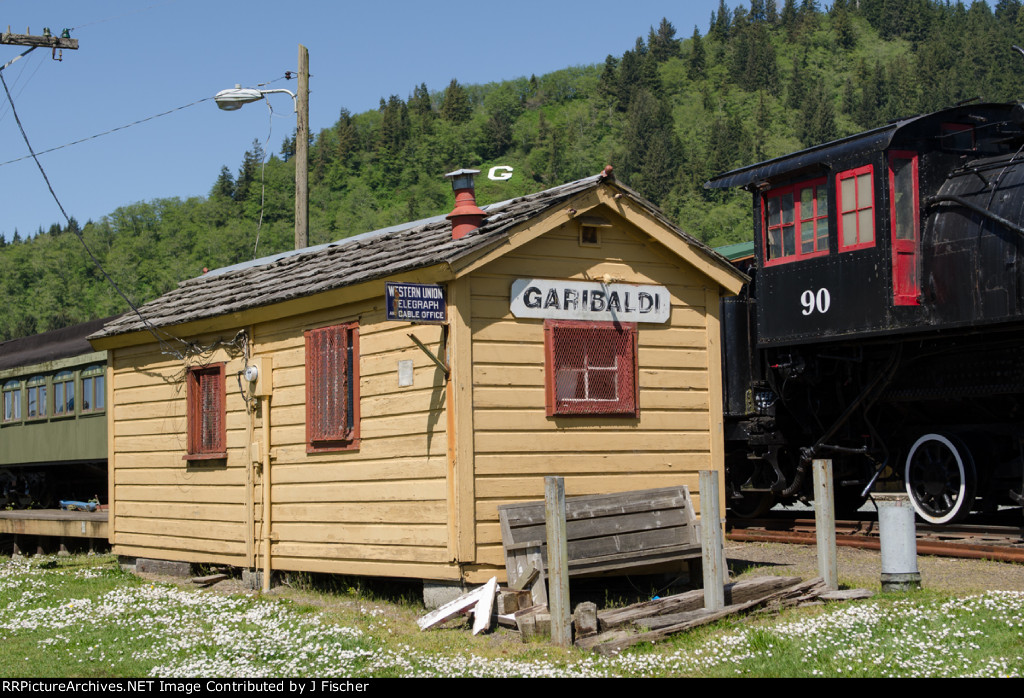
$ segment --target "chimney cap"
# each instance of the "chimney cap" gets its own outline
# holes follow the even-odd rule
[[[464,168],[443,175],[447,178],[452,178],[467,175],[475,175],[480,173],[480,170]]]

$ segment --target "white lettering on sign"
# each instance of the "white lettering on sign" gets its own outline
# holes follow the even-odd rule
[[[510,179],[514,171],[514,169],[510,166],[493,166],[488,173],[488,179],[495,181],[504,181]]]
[[[669,320],[672,299],[664,286],[619,284],[606,284],[598,282],[534,279],[518,279],[513,282],[511,290],[510,309],[515,317],[629,322],[663,323]]]

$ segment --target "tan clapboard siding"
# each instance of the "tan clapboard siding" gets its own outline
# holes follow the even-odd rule
[[[585,494],[598,494],[610,492],[650,489],[678,484],[680,477],[669,473],[613,473],[595,475],[585,475],[566,477],[567,496]],[[544,478],[535,476],[527,477],[510,477],[483,477],[477,479],[477,500],[498,499],[509,499],[521,497],[524,502],[544,499]],[[570,479],[572,483],[571,495],[569,489]],[[556,471],[548,474],[560,474]],[[690,489],[695,490],[696,484]]]
[[[440,327],[386,322],[382,298],[371,302],[314,312],[295,318],[279,320],[255,327],[255,356],[269,356],[273,359],[272,434],[272,555],[274,568],[357,574],[373,559],[375,574],[397,576],[427,569],[420,564],[446,562],[445,473],[447,436],[444,424],[444,376],[408,336],[411,332],[435,352],[439,352]],[[359,321],[360,448],[311,454],[306,452],[306,405],[305,330],[355,320]],[[413,361],[413,386],[398,386],[398,361]],[[257,528],[263,509],[257,505]]]
[[[320,543],[346,543],[352,545],[394,545],[438,547],[446,544],[446,531],[444,525],[418,524],[403,522],[396,524],[363,524],[350,522],[340,526],[336,523],[296,522],[273,521],[272,527],[281,541],[304,541]]]
[[[339,552],[336,546],[321,546],[286,544],[278,544],[272,547],[276,569],[350,575],[403,577],[417,579],[460,580],[460,569],[445,562],[445,551],[414,547],[406,549],[398,548],[386,548],[380,552],[384,562],[374,561],[372,551],[358,550],[352,557],[337,559],[330,556]],[[422,561],[395,563],[394,558],[409,560],[418,556]]]
[[[379,524],[388,524],[400,521],[410,524],[429,524],[443,519],[445,512],[445,505],[443,501],[428,501],[424,502],[376,502],[372,504],[360,503],[300,503],[274,504],[273,521],[282,523],[325,522],[341,523],[347,526],[360,523]]]
[[[301,542],[283,541],[273,545],[271,553],[275,562],[275,567],[281,567],[286,559],[291,558],[297,560],[305,556],[307,560],[328,560],[335,561],[334,569],[327,570],[337,573],[358,574],[348,564],[360,561],[371,561],[394,564],[395,559],[404,562],[445,563],[445,549],[421,545],[366,545],[337,542]],[[390,576],[398,576],[397,572],[380,571],[376,573]],[[378,570],[388,569],[382,564],[377,566]],[[305,565],[299,569],[311,569]]]
[[[222,562],[226,564],[240,564],[245,551],[244,544],[209,538],[191,538],[174,535],[174,522],[168,522],[163,531],[152,533],[123,532],[119,527],[117,554],[133,555],[165,559],[201,562]]]
[[[342,467],[332,462],[283,463],[275,465],[273,469],[273,484],[347,483],[363,481],[410,480],[444,478],[446,463],[444,453],[425,458],[398,458],[358,461],[347,463]]]
[[[477,410],[475,417],[476,433],[502,431],[518,432],[531,431],[545,432],[560,431],[636,431],[641,429],[655,431],[706,430],[708,426],[708,415],[706,411],[646,411],[641,420],[623,417],[605,416],[596,424],[594,417],[559,417],[556,421],[545,417],[543,412],[536,410]]]
[[[707,430],[688,432],[656,432],[637,429],[632,431],[580,430],[508,433],[504,432],[485,432],[477,431],[475,441],[477,453],[501,453],[510,451],[510,440],[516,442],[515,452],[546,452],[550,453],[581,452],[617,452],[630,455],[638,450],[652,452],[667,450],[709,450],[710,442]]]
[[[695,451],[691,452],[683,451],[673,452],[661,451],[631,453],[627,459],[619,453],[561,453],[555,462],[545,453],[487,454],[477,455],[476,466],[477,476],[533,475],[542,478],[546,475],[564,475],[569,481],[573,476],[617,472],[664,472],[677,479],[676,484],[691,484],[695,489],[697,482],[696,471],[707,467],[709,456],[706,452]]]
[[[409,480],[378,482],[317,483],[274,486],[274,503],[309,502],[344,502],[411,501],[444,500],[446,491],[444,479],[436,480]]]
[[[706,276],[692,270],[681,269],[678,261],[609,211],[614,227],[600,229],[601,247],[579,247],[574,225],[566,225],[479,269],[472,277],[476,551],[475,564],[501,566],[503,562],[496,508],[502,502],[542,500],[545,475],[565,476],[566,495],[592,494],[686,484],[696,491],[697,471],[713,464],[708,368],[714,363],[709,359]],[[638,417],[623,417],[603,415],[551,418],[546,415],[544,331],[542,319],[515,319],[508,308],[511,285],[516,278],[600,279],[609,273],[618,283],[663,285],[672,297],[669,323],[638,325]]]
[[[177,484],[117,484],[118,502],[169,502],[185,504],[212,504],[219,505],[241,500],[241,488],[235,485],[196,485],[187,483]]]
[[[179,518],[184,518],[191,521],[205,521],[236,522],[242,521],[245,514],[242,502],[218,505],[187,505],[165,502],[142,502],[119,502],[118,515],[127,519],[151,517],[163,520]]]
[[[184,488],[233,485],[241,485],[245,480],[245,471],[243,467],[215,468],[199,472],[185,468],[181,461],[176,462],[167,462],[161,467],[134,468],[119,467],[115,481],[119,485],[173,485]]]

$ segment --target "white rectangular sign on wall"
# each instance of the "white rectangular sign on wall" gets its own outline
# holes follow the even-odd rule
[[[669,320],[671,308],[669,291],[662,286],[541,279],[518,279],[513,282],[511,290],[510,309],[514,317],[598,321],[664,323]]]

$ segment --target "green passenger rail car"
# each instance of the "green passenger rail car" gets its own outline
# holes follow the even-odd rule
[[[0,509],[56,508],[61,500],[85,501],[95,498],[106,504],[107,496],[107,357],[105,351],[94,351],[86,337],[100,328],[108,319],[101,319],[74,326],[0,343],[0,394],[2,398],[0,417]]]

